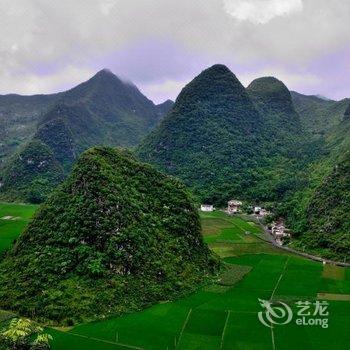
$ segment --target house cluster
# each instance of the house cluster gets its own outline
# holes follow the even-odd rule
[[[232,199],[227,202],[227,206],[226,213],[229,214],[234,214],[239,213],[241,212],[241,208],[243,204],[241,200]],[[263,208],[259,206],[250,206],[249,209],[252,210],[254,215],[261,218],[265,217],[270,214],[270,212]],[[211,204],[202,204],[200,208],[201,212],[211,212],[215,210],[214,206]]]
[[[229,214],[234,214],[239,213],[242,205],[242,202],[238,200],[230,200],[229,202],[228,200],[227,208],[226,212]],[[200,210],[203,212],[211,212],[215,209],[213,205],[209,204],[202,204]]]
[[[287,239],[291,236],[289,230],[285,226],[283,220],[279,220],[276,222],[271,223],[273,224],[268,225],[268,228],[275,240],[276,244],[283,245]],[[226,213],[230,215],[240,213],[242,208],[242,202],[238,200],[232,200],[228,201],[227,206]],[[248,208],[250,213],[252,212],[258,219],[262,219],[271,214],[270,212],[262,207],[258,206],[250,206]],[[214,206],[210,204],[202,204],[200,208],[201,212],[211,212],[215,210]]]
[[[229,214],[235,214],[240,212],[243,203],[241,201],[232,199],[234,200],[232,200],[228,201],[227,206],[226,212]],[[270,213],[264,209],[260,207],[254,207],[254,214],[255,214],[259,216],[265,216]],[[210,204],[202,204],[200,210],[204,212],[212,212],[215,208]]]
[[[273,236],[275,239],[276,243],[282,245],[285,239],[290,237],[290,234],[288,230],[285,226],[282,220],[278,222],[276,222],[272,223],[271,230],[271,232]]]

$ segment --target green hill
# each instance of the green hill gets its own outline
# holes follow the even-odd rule
[[[273,77],[264,77],[253,80],[247,88],[247,92],[258,108],[260,110],[263,117],[264,125],[269,131],[273,142],[276,138],[281,139],[285,139],[285,136],[290,136],[290,133],[299,134],[301,133],[301,125],[300,118],[296,111],[295,111],[290,92],[284,83]]]
[[[218,265],[202,239],[198,212],[184,186],[176,180],[158,172],[150,166],[138,162],[126,151],[97,147],[84,152],[75,166],[71,174],[40,209],[12,249],[0,264],[0,307],[17,311],[21,314],[59,324],[70,324],[137,309],[158,301],[171,299],[191,290],[217,269]]]
[[[125,146],[135,146],[158,122],[162,116],[162,107],[158,107],[149,100],[132,84],[124,82],[108,70],[102,70],[89,80],[66,92],[60,100],[41,120],[38,126],[38,130],[34,137],[49,145],[53,150],[57,159],[66,165],[72,164],[77,155],[89,147],[96,145]]]
[[[33,140],[12,157],[3,172],[3,177],[1,181],[0,193],[2,198],[6,200],[23,200],[34,203],[39,203],[49,194],[53,187],[57,186],[63,179],[64,174],[63,169],[48,146],[37,140]]]
[[[283,202],[289,198],[292,194],[306,186],[308,182],[308,177],[304,170],[313,162],[321,157],[324,152],[322,141],[313,139],[308,131],[304,129],[299,115],[295,110],[291,94],[285,84],[274,77],[263,77],[253,81],[246,89],[250,97],[259,111],[263,120],[260,147],[264,150],[260,152],[259,156],[266,160],[264,165],[261,161],[257,172],[259,175],[259,180],[256,185],[255,191],[257,200],[265,202]]]
[[[303,226],[303,233],[295,243],[298,248],[302,247],[313,251],[322,256],[336,260],[350,261],[350,161],[350,155],[348,152],[340,162],[333,166],[329,174],[323,177],[321,182],[309,195],[309,199],[304,213],[306,225]],[[297,224],[302,217],[298,217]]]
[[[43,144],[48,147],[67,174],[80,153],[92,146],[99,145],[132,147],[136,145],[159,121],[172,105],[171,101],[167,101],[163,104],[157,106],[143,95],[133,84],[123,81],[108,70],[102,70],[89,80],[66,92],[59,94],[59,98],[40,118],[36,118],[36,128],[28,138],[28,140],[35,140],[40,142],[35,144]],[[6,178],[6,172],[2,174],[3,181],[9,183],[8,190],[0,192],[0,198],[5,198],[9,200],[28,200],[24,190],[22,197],[16,188],[10,189],[10,183]],[[19,156],[18,152],[14,157],[11,164],[4,164],[7,168],[14,167],[13,163]],[[12,198],[10,194],[17,191],[17,196]],[[38,173],[35,177],[42,181]],[[32,152],[33,143],[31,149],[25,152]],[[27,147],[24,142],[23,147]]]
[[[345,115],[342,121],[324,136],[324,154],[304,169],[304,175],[308,180],[303,188],[297,189],[287,200],[280,204],[280,214],[287,218],[287,224],[300,238],[294,243],[299,247],[306,248],[326,257],[342,260],[350,260],[348,252],[350,244],[349,225],[350,219],[349,215],[350,175],[349,169],[350,131],[350,121]]]
[[[164,118],[160,124],[142,143],[136,152],[142,160],[155,164],[162,170],[182,178],[186,184],[191,186],[195,194],[205,201],[222,202],[234,195],[243,195],[254,180],[254,174],[249,171],[257,165],[257,154],[260,148],[259,134],[261,129],[262,119],[249,97],[243,86],[229,69],[222,65],[216,65],[204,71],[191,82],[182,90],[169,114]]]
[[[137,151],[141,159],[156,165],[162,170],[182,178],[202,201],[212,202],[216,204],[222,204],[233,197],[257,201],[273,201],[282,200],[286,194],[302,186],[305,180],[300,174],[307,164],[313,161],[319,151],[316,144],[310,145],[310,141],[303,131],[299,116],[295,111],[289,90],[283,83],[272,77],[261,78],[253,81],[246,90],[234,75],[225,66],[216,65],[203,72],[184,88],[171,111],[155,130],[141,144]]]
[[[300,114],[303,127],[317,137],[325,135],[341,122],[343,118],[345,110],[350,102],[349,98],[338,101],[328,100],[315,96],[308,96],[293,91],[292,94],[293,103],[297,112]]]
[[[350,118],[350,101],[349,104],[344,114],[344,120],[349,120]]]
[[[319,248],[317,252],[329,256],[347,259],[345,252],[348,247],[349,238],[339,241],[339,235],[348,235],[348,160],[344,158],[350,148],[350,123],[347,99],[338,102],[291,93],[282,82],[272,77],[257,78],[245,89],[225,66],[216,65],[203,72],[183,89],[171,111],[155,130],[142,142],[137,151],[141,159],[154,164],[164,171],[182,178],[200,200],[221,205],[231,198],[236,197],[255,202],[261,202],[274,208],[275,216],[286,218],[288,227],[300,238],[295,242],[314,251],[315,245]],[[323,251],[321,241],[327,229],[330,249]],[[296,103],[303,114],[299,115],[295,108]]]
[[[41,117],[61,98],[61,94],[41,95],[24,96],[15,94],[10,94],[6,95],[0,95],[0,171],[11,156],[19,150],[23,145],[29,141],[35,132],[37,124]]]

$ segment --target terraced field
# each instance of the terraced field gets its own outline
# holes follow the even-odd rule
[[[77,326],[68,330],[47,329],[53,336],[52,349],[57,350],[75,349],[79,350],[146,349],[194,349],[295,350],[349,349],[350,340],[349,327],[350,302],[347,298],[350,294],[350,269],[321,264],[283,253],[267,244],[259,239],[260,227],[236,217],[229,217],[219,211],[202,215],[203,231],[205,239],[213,250],[222,256],[229,269],[218,283],[204,287],[188,297],[172,302],[160,303],[143,311]],[[262,324],[258,318],[258,313],[263,311],[259,299],[285,302],[293,312],[293,318],[287,325],[272,324],[272,328]],[[297,325],[300,309],[298,302],[310,303],[306,320],[312,319],[317,303],[323,301],[328,303],[324,311],[329,315],[319,317],[328,321],[328,328],[324,328],[320,325]]]

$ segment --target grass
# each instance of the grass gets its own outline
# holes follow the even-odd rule
[[[218,253],[231,268],[220,278],[229,283],[209,285],[186,297],[174,302],[160,303],[142,311],[86,324],[82,324],[66,331],[49,329],[54,338],[52,350],[74,349],[79,350],[108,349],[173,349],[274,350],[302,349],[313,350],[333,349],[342,350],[348,349],[350,343],[349,326],[350,302],[347,298],[350,293],[350,269],[325,265],[283,252],[258,239],[260,227],[237,217],[229,217],[220,212],[202,214],[203,231],[205,239],[213,250]],[[262,310],[258,299],[271,299],[285,301],[296,312],[295,300],[315,302],[320,297],[329,301],[329,327],[325,329],[314,326],[298,326],[294,323],[282,326],[276,326],[271,330],[260,323],[257,318],[258,312]],[[246,234],[249,226],[251,233]]]
[[[19,235],[23,230],[30,220],[38,206],[32,205],[19,204],[7,203],[0,203],[0,254],[9,249],[12,243]]]

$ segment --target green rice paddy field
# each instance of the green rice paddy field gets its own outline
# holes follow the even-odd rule
[[[9,248],[15,238],[21,233],[28,222],[33,215],[37,207],[34,205],[16,204],[0,203],[0,254]]]
[[[261,232],[259,227],[238,217],[230,217],[220,212],[202,214],[203,236],[210,246],[231,268],[218,284],[209,285],[180,300],[158,304],[143,311],[100,321],[81,325],[65,330],[47,329],[53,335],[52,349],[58,350],[159,349],[213,349],[276,350],[331,349],[344,350],[350,348],[350,269],[321,264],[287,254],[261,241],[258,237]],[[259,322],[258,314],[262,309],[258,299],[284,301],[294,312],[293,320],[285,325],[274,325],[272,329]],[[5,225],[0,226],[0,240],[8,240],[0,246],[7,247],[9,243],[21,230],[36,208],[3,204],[0,208],[0,216],[18,216],[24,221],[21,227],[17,221],[6,221]],[[326,310],[329,316],[321,316],[328,320],[328,328],[323,328],[319,325],[296,325],[297,301],[310,302],[311,314],[315,311],[314,302],[326,299],[329,305]],[[238,274],[241,279],[232,285]],[[227,278],[231,283],[224,283]]]

